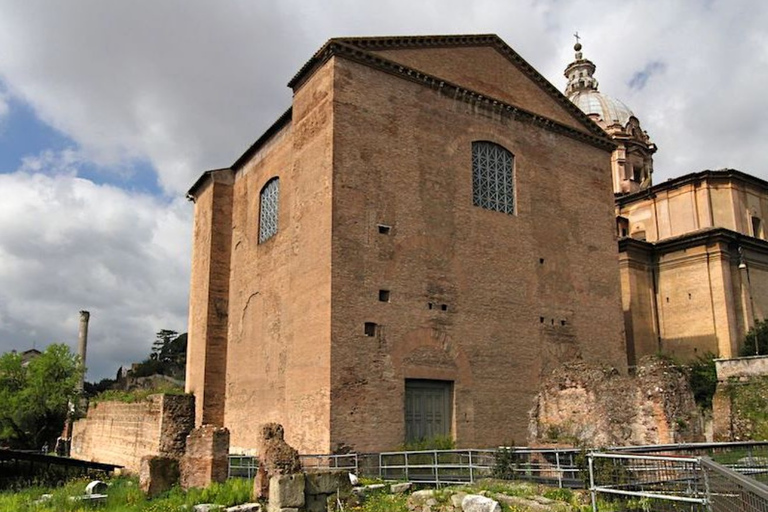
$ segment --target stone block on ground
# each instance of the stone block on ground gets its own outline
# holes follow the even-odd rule
[[[438,503],[435,497],[435,491],[430,489],[414,491],[408,498],[407,503],[407,509],[414,511],[421,511],[426,507],[430,507]]]
[[[466,495],[462,501],[462,508],[463,512],[501,512],[501,507],[498,502],[490,498],[483,496],[469,494],[471,495]]]
[[[275,511],[295,507],[303,507],[305,503],[305,475],[301,473],[286,475],[277,475],[270,478],[269,487],[269,511]]]
[[[536,498],[529,499],[521,497],[501,494],[495,494],[493,497],[499,502],[509,506],[510,508],[515,509],[527,510],[530,512],[547,512],[552,510],[555,508],[562,508],[560,503],[550,500],[549,504],[542,503]]]
[[[390,492],[394,494],[403,493],[411,489],[413,485],[411,482],[402,482],[404,483],[390,484]]]
[[[225,509],[225,512],[261,512],[262,508],[261,503],[246,503],[243,504],[232,506]]]
[[[168,457],[154,456],[146,456],[141,458],[139,476],[139,482],[141,490],[149,497],[154,497],[170,489],[179,482],[180,475],[179,464],[177,460]]]
[[[326,512],[328,509],[327,505],[327,501],[330,495],[326,494],[311,494],[307,493],[305,497],[305,506],[306,512]]]
[[[451,495],[450,499],[452,504],[454,508],[459,509],[461,509],[462,502],[464,498],[467,494],[466,492],[455,492],[457,493]]]
[[[219,511],[223,510],[224,506],[217,504],[209,504],[198,504],[193,507],[194,512],[212,512]]]
[[[346,471],[321,471],[316,472],[306,473],[306,494],[330,494],[338,492],[342,495],[348,494],[351,490],[351,483]]]

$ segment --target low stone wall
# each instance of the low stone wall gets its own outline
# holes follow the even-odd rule
[[[768,375],[768,356],[751,356],[729,359],[716,359],[715,364],[718,381],[726,381],[733,378],[738,378],[764,375]]]
[[[552,443],[593,446],[637,445],[703,441],[701,416],[684,372],[663,360],[650,357],[641,361],[635,376],[623,375],[614,369],[579,362],[566,364],[554,372],[543,382],[530,417],[530,444]]]
[[[167,456],[178,459],[183,455],[187,436],[194,427],[194,397],[190,395],[171,395],[157,394],[137,403],[109,402],[101,402],[90,405],[86,418],[76,421],[73,426],[71,457],[79,459],[121,465],[131,472],[139,472],[142,457],[149,455]]]

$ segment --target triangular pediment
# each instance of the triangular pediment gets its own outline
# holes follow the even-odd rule
[[[550,120],[574,130],[604,139],[606,134],[577,107],[530,65],[496,35],[482,35],[426,36],[340,38],[332,39],[303,67],[289,85],[296,86],[318,64],[334,52],[334,47],[354,48],[363,58],[367,55],[440,79],[473,92],[505,103]]]

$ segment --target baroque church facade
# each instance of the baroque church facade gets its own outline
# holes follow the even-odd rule
[[[345,448],[366,451],[388,450],[423,438],[452,437],[458,446],[482,447],[527,439],[528,413],[542,377],[564,361],[581,360],[608,364],[625,371],[627,362],[616,246],[617,237],[611,177],[621,163],[647,165],[636,145],[637,129],[622,127],[623,157],[616,152],[620,144],[496,35],[330,39],[287,84],[293,89],[292,105],[231,167],[205,172],[188,192],[195,205],[186,390],[195,394],[197,422],[228,427],[233,451],[255,450],[259,425],[273,420],[284,424],[288,441],[303,453],[326,453]]]
[[[617,144],[611,159],[616,211],[622,296],[629,364],[634,365],[643,356],[659,353],[671,355],[681,360],[690,360],[709,354],[722,358],[731,358],[751,350],[742,346],[745,335],[758,319],[764,318],[768,302],[768,243],[765,239],[764,220],[768,214],[768,182],[733,169],[707,170],[683,175],[656,185],[652,182],[653,156],[657,148],[640,126],[639,120],[626,105],[598,91],[594,64],[581,54],[581,45],[577,43],[575,60],[566,68],[566,95],[606,131]]]

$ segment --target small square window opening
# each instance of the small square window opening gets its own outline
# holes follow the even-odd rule
[[[377,324],[372,322],[365,322],[364,327],[364,332],[365,336],[372,337],[376,335],[377,328]]]
[[[390,290],[380,289],[378,295],[379,301],[384,302],[389,302],[390,300]]]

